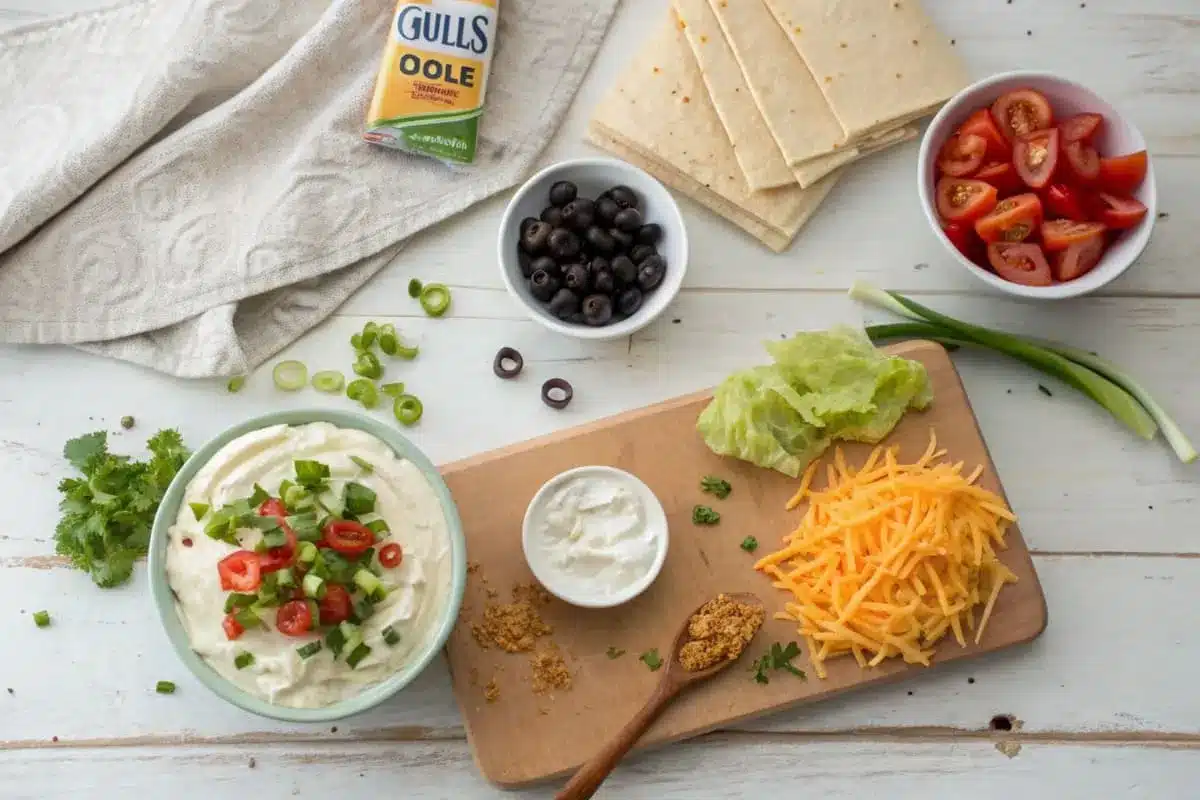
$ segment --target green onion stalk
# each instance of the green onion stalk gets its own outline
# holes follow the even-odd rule
[[[1061,380],[1090,397],[1143,439],[1152,440],[1160,429],[1180,460],[1189,464],[1197,459],[1197,451],[1175,421],[1142,385],[1116,365],[1092,353],[1057,342],[1012,334],[966,323],[935,311],[896,292],[887,292],[865,282],[855,282],[849,292],[851,297],[861,302],[892,312],[908,322],[868,326],[865,332],[875,342],[898,338],[922,338],[936,341],[948,347],[977,347],[1000,352]]]

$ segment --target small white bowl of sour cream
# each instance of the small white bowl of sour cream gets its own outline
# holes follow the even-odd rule
[[[645,483],[628,472],[608,466],[583,466],[561,473],[545,483],[532,498],[523,520],[522,541],[525,557],[536,579],[552,594],[569,604],[590,608],[610,608],[632,600],[648,588],[661,571],[668,550],[668,521],[662,504]]]

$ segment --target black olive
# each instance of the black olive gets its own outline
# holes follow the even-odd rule
[[[640,264],[645,258],[657,253],[653,245],[643,244],[639,243],[634,245],[631,249],[629,255],[630,259],[636,264]]]
[[[527,217],[522,219],[519,229],[521,236],[524,236],[529,225],[533,223],[538,221],[538,219],[534,217]]]
[[[637,279],[637,267],[629,257],[621,255],[614,258],[611,263],[613,274],[617,285],[623,287],[635,283]]]
[[[638,199],[636,194],[628,187],[622,185],[618,185],[610,189],[607,193],[610,198],[622,209],[633,208],[637,208],[638,204]]]
[[[594,274],[602,270],[606,270],[611,268],[611,265],[607,258],[600,256],[595,256],[590,261],[588,265],[590,271]]]
[[[510,379],[516,377],[521,371],[523,367],[523,358],[519,351],[511,347],[502,347],[497,353],[494,359],[493,370],[496,376],[503,379]]]
[[[539,220],[528,225],[520,238],[520,245],[524,250],[532,255],[539,255],[546,247],[553,227]]]
[[[540,219],[545,222],[556,228],[564,226],[564,215],[563,210],[554,206],[548,206],[541,212]]]
[[[639,232],[643,225],[641,213],[635,208],[630,207],[622,210],[617,214],[614,220],[614,226],[627,233],[632,234]]]
[[[518,264],[524,278],[528,278],[532,275],[533,269],[532,265],[533,261],[532,257],[522,249],[518,248],[517,256],[518,260]]]
[[[560,319],[567,319],[579,310],[579,297],[569,289],[563,288],[557,291],[550,300],[548,306],[549,312]]]
[[[649,292],[656,288],[661,284],[666,272],[666,262],[661,256],[655,255],[649,257],[638,266],[638,284],[644,291]]]
[[[544,404],[558,410],[565,409],[573,397],[573,388],[569,382],[561,378],[551,378],[544,383],[541,390],[541,394]]]
[[[607,255],[613,252],[616,247],[616,242],[610,234],[599,227],[593,226],[588,229],[586,233],[586,239],[591,249],[597,253],[603,255]]]
[[[558,181],[550,187],[548,198],[550,203],[554,206],[561,207],[575,199],[577,195],[577,187],[573,182],[567,181]]]
[[[631,247],[633,243],[633,235],[614,227],[608,230],[608,234],[613,238],[616,243],[617,250],[621,252],[627,252]]]
[[[616,283],[615,277],[612,270],[607,266],[597,269],[593,261],[591,273],[591,280],[593,291],[602,294],[611,295],[615,291]]]
[[[656,223],[649,223],[642,226],[638,231],[636,235],[636,241],[643,244],[650,245],[656,245],[661,238],[663,232],[660,225]]]
[[[595,217],[595,205],[593,201],[587,198],[577,198],[562,208],[562,213],[565,223],[579,232],[584,232],[593,225]]]
[[[547,255],[543,255],[534,259],[531,265],[532,272],[540,270],[546,271],[549,275],[557,277],[561,275],[561,269],[555,259]]]
[[[555,228],[548,236],[548,248],[551,255],[560,260],[572,259],[580,253],[580,240],[573,232],[564,228]]]
[[[599,223],[605,226],[611,226],[617,214],[621,209],[611,197],[603,196],[595,202],[595,216]]]
[[[582,312],[588,325],[595,326],[602,326],[608,324],[612,317],[612,302],[609,296],[602,294],[593,294],[584,298],[582,305]]]
[[[569,316],[566,321],[576,325],[583,325],[587,323],[584,315],[581,311],[577,311]]]
[[[564,267],[563,284],[564,286],[577,294],[582,295],[587,292],[590,282],[590,275],[588,269],[582,264],[576,263]]]
[[[530,279],[530,290],[532,295],[538,300],[542,302],[549,302],[559,288],[559,280],[551,274],[544,270],[539,269],[534,272]]]
[[[617,311],[622,315],[627,317],[632,315],[637,312],[642,303],[643,295],[642,291],[635,285],[624,290],[618,295],[616,303]]]

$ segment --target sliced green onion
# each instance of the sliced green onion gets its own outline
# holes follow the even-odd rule
[[[389,625],[383,628],[381,632],[383,640],[388,646],[393,646],[399,642],[401,637],[394,629],[393,627]]]
[[[308,373],[306,365],[302,362],[295,360],[286,360],[276,364],[272,371],[273,381],[276,387],[284,391],[297,391],[308,384]]]
[[[385,383],[379,387],[383,394],[395,398],[404,394],[405,384],[402,382]]]
[[[318,542],[323,537],[315,513],[302,514],[287,516],[286,521],[287,525],[291,528],[298,541],[305,542]]]
[[[415,396],[408,393],[396,398],[393,405],[393,412],[396,419],[406,426],[410,426],[419,421],[423,413],[423,403]]]
[[[373,513],[375,509],[377,496],[375,492],[366,486],[351,480],[345,484],[343,495],[345,509],[356,516]]]
[[[51,619],[49,612],[45,610],[34,612],[33,619],[37,627],[46,627],[50,625]]]
[[[350,343],[356,351],[364,350],[361,333],[354,333],[350,339]]]
[[[234,662],[235,668],[239,670],[243,669],[254,664],[255,660],[254,656],[251,652],[241,651],[235,655]]]
[[[315,373],[312,377],[312,386],[317,390],[328,393],[339,393],[344,388],[345,380],[344,376],[341,372],[334,370],[324,370]]]
[[[365,472],[369,474],[374,472],[374,468],[371,463],[357,456],[351,455],[350,460],[358,466]],[[382,388],[386,392],[388,387],[395,384],[385,384]]]
[[[363,622],[371,616],[374,612],[374,604],[368,597],[362,596],[353,602],[353,612],[359,623]]]
[[[361,336],[361,342],[363,349],[369,349],[375,342],[379,332],[379,325],[373,321],[368,321],[364,326]]]
[[[325,582],[321,577],[311,572],[304,576],[302,583],[303,591],[306,597],[318,600],[322,599],[326,592]]]
[[[272,497],[259,484],[255,483],[253,487],[253,492],[247,503],[251,508],[256,509],[264,502]],[[291,482],[285,480],[281,485],[280,490],[282,496],[286,486],[290,486]]]
[[[369,547],[355,558],[356,563],[369,568],[375,555],[375,547]]]
[[[373,352],[363,351],[358,354],[353,367],[354,372],[362,377],[372,379],[379,379],[383,374],[383,367],[378,357]]]
[[[301,659],[307,659],[319,652],[322,648],[322,642],[319,640],[315,640],[297,648],[297,653]]]
[[[346,390],[346,394],[348,398],[359,403],[365,408],[370,409],[375,408],[378,404],[378,392],[375,386],[371,381],[364,378],[359,378],[349,383]]]
[[[387,592],[381,581],[376,575],[365,569],[359,569],[354,575],[354,583],[371,599],[376,602],[383,600],[386,596]]]
[[[437,283],[423,285],[419,296],[420,303],[426,314],[432,317],[440,317],[444,315],[451,303],[451,296],[449,288],[443,284]]]
[[[229,379],[227,383],[227,391],[231,393],[237,393],[244,387],[246,380],[246,376],[236,376]]]
[[[320,488],[330,476],[331,472],[329,466],[319,461],[303,459],[295,459],[293,463],[297,478],[297,483],[302,486],[311,490]]]
[[[285,532],[280,527],[264,533],[262,539],[263,544],[267,549],[271,549],[285,546],[287,543],[287,537]]]
[[[257,595],[251,594],[233,592],[226,596],[224,607],[224,612],[227,614],[231,613],[238,609],[248,607],[254,603],[257,599]]]
[[[235,614],[235,619],[242,627],[247,629],[258,626],[261,622],[260,618],[252,608],[248,607],[238,610]]]
[[[360,642],[349,654],[346,658],[346,663],[349,667],[353,668],[371,653],[371,648],[364,643]]]
[[[196,521],[200,521],[208,512],[210,508],[209,504],[195,502],[191,502],[189,506],[193,514]]]
[[[326,635],[325,642],[326,645],[334,655],[335,658],[340,655],[346,641],[346,634],[339,626],[334,628]]]
[[[377,539],[384,534],[390,532],[390,528],[385,519],[378,519],[364,524],[369,529],[375,534]]]
[[[287,487],[288,488],[280,493],[286,507],[293,507],[302,503],[311,496],[309,490],[302,486],[293,484]]]
[[[295,576],[291,567],[284,567],[275,572],[277,576],[278,585],[281,587],[291,587],[295,585]]]
[[[161,680],[156,683],[155,688],[156,693],[163,694],[173,694],[176,690],[176,686],[172,681]]]
[[[310,629],[316,629],[320,624],[320,613],[318,604],[311,599],[307,598],[304,601],[308,610],[311,620],[311,624]]]
[[[419,353],[419,346],[408,346],[404,345],[394,326],[390,324],[385,324],[380,329],[380,348],[385,354],[409,360],[414,359]]]
[[[411,278],[408,284],[408,293],[411,298],[418,299],[421,294],[423,286],[422,282],[419,279]]]
[[[318,554],[318,549],[314,543],[309,541],[301,541],[298,547],[297,558],[300,563],[310,565],[314,562]]]

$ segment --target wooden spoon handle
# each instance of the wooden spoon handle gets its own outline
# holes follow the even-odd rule
[[[680,686],[674,681],[662,682],[644,707],[602,748],[588,761],[583,764],[559,793],[555,796],[555,800],[585,800],[593,795],[610,773],[679,692]]]

